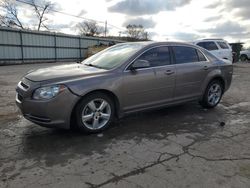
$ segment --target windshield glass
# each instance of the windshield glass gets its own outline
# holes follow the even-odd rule
[[[108,69],[108,70],[116,67],[120,65],[132,55],[142,48],[142,47],[146,45],[142,43],[126,43],[122,44],[119,44],[100,52],[88,58],[82,62],[82,63],[86,65],[104,69]]]

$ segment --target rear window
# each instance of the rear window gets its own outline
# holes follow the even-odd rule
[[[206,49],[210,51],[214,50],[218,50],[218,48],[216,44],[214,43],[216,42],[200,42],[198,43],[197,44],[197,45]]]
[[[180,46],[175,46],[174,48],[173,46],[174,56],[175,54],[175,59],[177,64],[186,63],[194,62],[198,62],[199,60],[196,50],[196,49],[190,47]]]
[[[222,49],[229,49],[228,45],[224,42],[217,42]]]

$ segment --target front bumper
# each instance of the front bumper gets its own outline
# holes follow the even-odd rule
[[[21,111],[24,117],[30,121],[42,126],[52,128],[59,128],[68,129],[70,128],[70,124],[71,114],[74,107],[79,98],[78,96],[72,93],[67,89],[62,92],[55,97],[49,100],[36,100],[32,99],[32,92],[24,91],[22,87],[17,87],[16,102],[17,105]]]

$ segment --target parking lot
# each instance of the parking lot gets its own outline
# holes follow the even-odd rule
[[[230,90],[225,94],[221,103],[217,108],[210,110],[204,109],[196,102],[154,111],[134,114],[119,120],[109,129],[101,134],[87,135],[73,131],[59,130],[43,128],[24,119],[19,113],[15,104],[15,87],[20,78],[29,70],[50,66],[55,64],[41,64],[6,66],[0,66],[0,187],[128,187],[234,187],[250,187],[250,64],[244,63],[235,63],[233,80]]]

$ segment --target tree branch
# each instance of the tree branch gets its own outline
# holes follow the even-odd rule
[[[44,0],[43,5],[40,6],[36,4],[35,0],[32,0],[32,3],[31,3],[33,7],[38,19],[38,24],[37,28],[38,32],[41,28],[41,26],[42,26],[47,29],[48,29],[43,22],[44,22],[48,19],[44,18],[44,17],[46,13],[49,13],[49,11],[53,6],[53,4],[49,1],[45,1]]]
[[[22,29],[24,29],[23,25],[18,16],[18,11],[15,3],[12,2],[7,0],[3,0],[0,5],[0,7],[1,7],[5,10],[6,14],[5,16],[1,16],[0,19],[1,19],[1,23],[4,23],[7,27],[11,27],[13,25]]]

